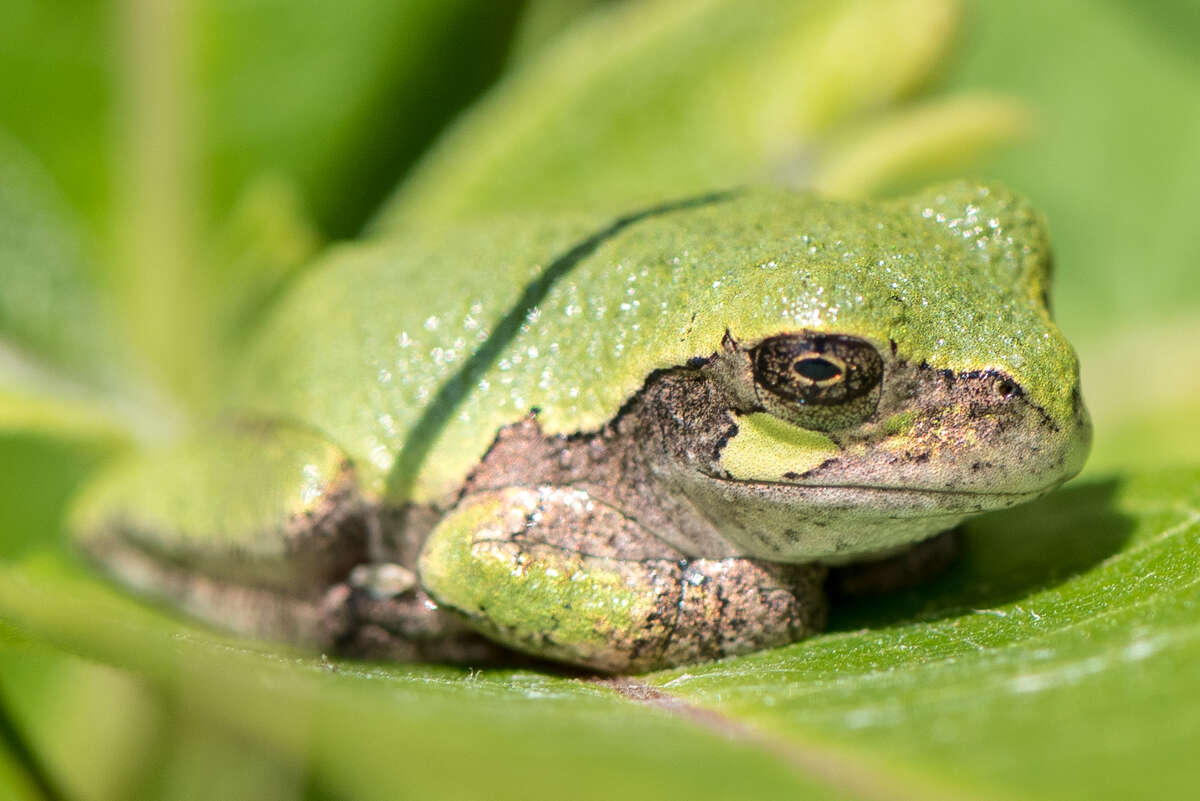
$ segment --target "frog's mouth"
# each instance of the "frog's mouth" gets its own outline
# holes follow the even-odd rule
[[[1066,479],[1059,479],[1034,488],[1014,491],[973,488],[940,487],[862,482],[766,480],[760,479],[743,479],[705,474],[715,487],[725,487],[731,501],[744,502],[752,495],[771,502],[802,508],[858,510],[860,514],[867,510],[877,510],[880,517],[959,517],[1007,508],[1033,500],[1061,486]]]
[[[899,484],[880,484],[865,482],[824,482],[749,480],[713,476],[717,480],[747,485],[768,487],[775,486],[790,487],[803,490],[840,490],[874,492],[884,494],[902,494],[979,497],[1007,497],[1017,499],[1015,503],[1034,498],[1058,488],[1065,480],[1057,480],[1038,488],[1015,491],[946,487],[931,487],[918,484],[907,485]]]
[[[732,478],[693,473],[685,492],[696,508],[738,553],[767,560],[789,562],[821,561],[833,564],[865,558],[918,541],[954,527],[969,517],[1027,502],[1055,488],[1060,482],[1049,483],[1034,489],[1018,491],[995,491],[972,488],[949,488],[861,482],[814,482],[804,483]]]

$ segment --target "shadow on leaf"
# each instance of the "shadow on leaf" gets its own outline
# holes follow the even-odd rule
[[[1120,550],[1133,532],[1134,521],[1116,508],[1115,499],[1120,482],[1115,478],[1072,486],[1022,506],[981,517],[962,528],[962,554],[943,576],[907,591],[843,602],[832,611],[828,631],[849,630],[922,620],[933,620],[960,614],[965,610],[1000,606],[1054,586],[1084,572]]]

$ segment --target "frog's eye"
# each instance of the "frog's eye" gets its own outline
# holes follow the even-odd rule
[[[752,351],[756,388],[759,399],[769,411],[792,420],[805,427],[818,430],[832,430],[856,425],[873,413],[878,402],[883,372],[883,360],[874,346],[863,340],[845,335],[800,333],[776,336],[761,341]]]

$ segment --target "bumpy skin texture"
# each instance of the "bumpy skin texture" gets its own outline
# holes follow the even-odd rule
[[[1002,189],[957,184],[883,204],[840,203],[782,191],[727,193],[689,199],[612,219],[503,222],[344,250],[313,271],[264,325],[231,408],[238,425],[218,438],[207,431],[119,468],[89,492],[76,519],[91,552],[124,581],[238,630],[301,641],[358,655],[471,661],[502,658],[507,649],[605,671],[647,670],[782,644],[819,630],[825,615],[824,577],[832,565],[838,592],[856,594],[910,583],[949,561],[953,540],[933,537],[973,514],[1034,498],[1079,471],[1090,435],[1074,354],[1050,321],[1045,302],[1049,260],[1038,215]]]
[[[1042,220],[1027,204],[1002,189],[958,183],[887,203],[833,202],[810,194],[768,190],[710,195],[610,219],[509,220],[339,250],[311,272],[267,323],[247,363],[241,405],[268,419],[304,420],[353,456],[366,492],[397,502],[446,502],[486,451],[497,431],[535,409],[547,434],[595,431],[610,421],[656,370],[672,369],[716,352],[726,332],[748,345],[775,334],[801,330],[849,334],[896,351],[904,362],[959,373],[1001,371],[1054,420],[1068,418],[1077,404],[1077,360],[1045,309],[1050,260]]]
[[[781,565],[746,559],[690,559],[661,543],[614,508],[577,489],[546,487],[536,489],[512,488],[471,496],[437,527],[420,563],[420,574],[427,591],[488,636],[518,650],[606,671],[642,671],[788,643],[819,629],[824,621],[823,567],[816,565]]]

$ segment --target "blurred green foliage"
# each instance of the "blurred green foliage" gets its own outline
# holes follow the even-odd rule
[[[1200,364],[1200,283],[1193,278],[1200,261],[1200,239],[1190,234],[1200,205],[1200,16],[1189,0],[1145,2],[977,4],[971,7],[970,36],[944,77],[949,86],[986,85],[1018,95],[1032,105],[1037,121],[1035,135],[974,167],[979,173],[998,177],[1031,197],[1050,219],[1057,266],[1055,305],[1059,323],[1080,352],[1085,393],[1099,432],[1090,466],[1092,473],[1176,463],[1195,463],[1200,449],[1200,425],[1195,424],[1200,395],[1200,377],[1185,365]],[[1142,432],[1132,439],[1126,432],[1134,425]]]
[[[1200,14],[1190,0],[969,3],[899,0],[774,2],[355,0],[350,4],[263,1],[7,0],[0,40],[0,695],[43,771],[68,799],[192,798],[755,797],[1109,798],[1186,796],[1194,786],[1197,703],[1200,406],[1200,238]],[[840,610],[828,634],[770,653],[646,677],[664,696],[658,706],[633,703],[602,685],[553,673],[342,663],[218,636],[124,598],[77,564],[62,534],[62,512],[79,485],[114,451],[169,432],[219,399],[225,367],[256,315],[327,241],[505,209],[608,207],[743,182],[785,179],[843,193],[889,192],[953,171],[1008,182],[1048,214],[1057,253],[1057,316],[1083,357],[1085,393],[1097,422],[1096,454],[1084,476],[1061,493],[970,525],[965,559],[939,582],[900,597]],[[0,749],[0,797],[41,798],[12,745]]]

